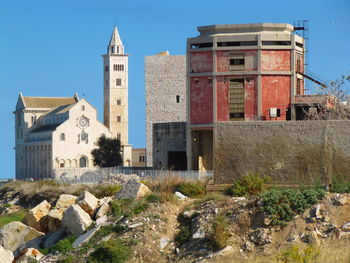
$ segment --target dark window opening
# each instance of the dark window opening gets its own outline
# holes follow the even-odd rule
[[[296,46],[297,46],[301,48],[303,48],[303,44],[298,42],[296,42]]]
[[[117,116],[117,122],[121,122],[121,116]]]
[[[244,119],[244,113],[230,113],[230,119]]]
[[[301,94],[301,80],[299,79],[297,79],[297,81],[296,94],[299,95]]]
[[[277,108],[277,117],[281,117],[281,109]]]
[[[212,42],[210,43],[201,43],[191,44],[191,49],[206,48],[208,48],[213,47],[213,43]]]
[[[195,79],[194,82],[195,84],[199,84],[199,80],[197,79]]]
[[[145,162],[145,156],[139,156],[139,162],[143,162],[141,163]]]
[[[291,45],[291,41],[262,41],[262,45],[279,45],[286,46]]]
[[[208,79],[208,83],[211,84],[212,84],[212,79]]]
[[[121,86],[121,79],[117,78],[119,79],[116,79],[116,86]]]
[[[180,96],[178,94],[176,97],[176,103],[180,103]]]
[[[235,59],[230,59],[230,65],[244,65],[245,61],[244,62],[244,58],[233,58]]]
[[[121,105],[121,100],[117,100],[117,105]]]
[[[168,153],[168,169],[171,170],[186,170],[187,168],[187,158],[186,153],[187,152],[183,151],[178,152],[170,151]]]
[[[109,66],[107,64],[105,67],[105,72],[108,72],[109,70]]]
[[[256,41],[231,41],[229,42],[218,42],[217,45],[219,47],[224,47],[229,46],[227,47],[234,46],[257,46],[258,42]]]

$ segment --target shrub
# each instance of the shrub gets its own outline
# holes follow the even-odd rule
[[[0,215],[0,228],[9,223],[15,221],[22,221],[25,216],[26,212],[26,210],[21,210],[16,212],[8,214]]]
[[[332,183],[330,191],[336,193],[350,193],[350,183],[349,181],[345,181],[342,179],[336,176],[335,175],[332,179]]]
[[[195,182],[188,181],[190,182],[184,182],[180,183],[175,186],[175,190],[180,192],[185,195],[189,197],[194,197],[202,195],[204,195],[206,191],[205,186],[205,184],[199,181],[193,181]]]
[[[310,207],[317,202],[317,201],[325,196],[325,191],[321,189],[313,189],[295,190],[291,189],[283,190],[278,190],[272,189],[262,194],[262,204],[263,202],[262,210],[270,216],[272,220],[271,223],[275,225],[286,225],[286,222],[292,221],[296,214],[302,213],[305,209]]]
[[[254,196],[259,194],[266,190],[266,182],[267,184],[269,180],[270,182],[270,177],[262,177],[259,172],[250,171],[246,173],[245,173],[241,178],[234,182],[234,184],[230,187],[226,189],[226,194],[232,196]]]
[[[129,258],[131,251],[127,244],[118,239],[113,239],[115,240],[110,240],[102,243],[98,245],[95,251],[91,253],[89,257],[87,262],[90,263],[123,263]]]
[[[302,249],[296,246],[294,246],[287,249],[283,251],[281,255],[275,258],[275,262],[280,263],[317,263],[320,256],[320,249],[312,246],[304,249]]]
[[[53,246],[49,248],[43,249],[40,251],[44,254],[55,252],[66,253],[72,250],[73,250],[73,244],[76,238],[76,236],[69,236],[61,240]]]
[[[117,192],[121,190],[122,187],[119,185],[108,184],[106,185],[98,185],[92,189],[92,194],[93,194],[98,198],[102,198],[108,196],[114,196]]]
[[[212,224],[212,227],[208,237],[211,245],[214,250],[217,250],[222,248],[226,246],[228,242],[229,236],[228,228],[229,224],[229,219],[224,215],[222,214],[217,216],[214,220]]]
[[[161,201],[161,197],[160,195],[155,193],[152,193],[146,196],[146,200],[151,203],[160,203]]]
[[[132,216],[132,215],[141,213],[147,209],[149,205],[147,201],[143,200],[125,199],[119,199],[121,200],[117,200],[110,202],[111,210],[111,214],[117,217],[123,216],[126,217]]]
[[[190,231],[188,226],[183,226],[180,230],[175,236],[174,240],[177,244],[179,246],[187,242],[190,238]]]

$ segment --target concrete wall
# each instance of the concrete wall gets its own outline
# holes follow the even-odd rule
[[[145,155],[146,149],[144,148],[133,148],[132,151],[132,166],[135,167],[145,167]]]
[[[317,181],[324,183],[330,183],[333,175],[350,178],[349,174],[350,166],[350,142],[349,138],[350,128],[350,121],[290,121],[286,122],[224,122],[215,124],[214,133],[214,180],[215,184],[231,183],[242,174],[250,170],[260,171],[264,174],[272,176],[273,183],[290,184],[310,183]]]
[[[153,150],[152,128],[154,123],[175,122],[181,122],[186,121],[186,55],[157,55],[155,56],[149,56],[145,57],[145,81],[146,103],[146,158],[147,166],[153,166],[153,161],[152,148]],[[180,100],[178,103],[175,96],[179,96]]]
[[[154,169],[168,169],[168,152],[186,152],[186,122],[172,122],[170,123],[159,123],[153,124],[153,165]]]

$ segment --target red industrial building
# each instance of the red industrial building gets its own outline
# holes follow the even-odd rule
[[[304,86],[304,56],[304,39],[300,36],[293,33],[294,27],[288,24],[274,23],[259,23],[255,24],[215,25],[198,27],[199,36],[187,39],[187,82],[188,114],[187,147],[188,169],[213,170],[213,128],[215,122],[232,121],[272,121],[295,120],[298,107],[303,102]]]

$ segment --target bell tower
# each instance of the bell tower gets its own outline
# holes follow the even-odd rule
[[[113,136],[119,139],[121,143],[123,151],[122,155],[125,167],[131,165],[131,148],[128,144],[128,55],[124,53],[124,48],[117,28],[115,25],[111,38],[107,47],[107,53],[103,55],[104,95],[104,123],[110,130]]]

